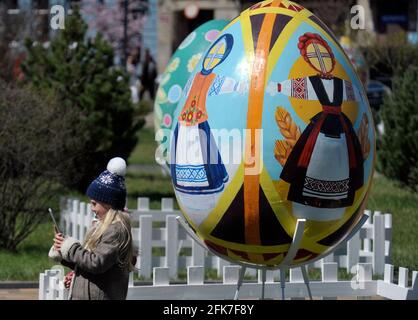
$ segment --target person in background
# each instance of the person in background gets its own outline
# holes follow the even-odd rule
[[[155,82],[157,75],[157,70],[156,63],[150,52],[148,48],[145,51],[145,55],[142,67],[141,81],[140,100],[142,100],[144,94],[147,90],[152,100],[154,100],[155,96]]]

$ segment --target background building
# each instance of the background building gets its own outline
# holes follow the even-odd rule
[[[162,72],[171,56],[184,38],[198,26],[211,19],[222,19],[231,20],[244,9],[259,1],[237,0],[148,0],[147,15],[142,33],[142,54],[147,47],[158,63],[158,72]],[[379,35],[385,35],[403,30],[407,32],[411,41],[418,42],[418,0],[296,0],[301,4],[316,14],[338,35],[343,35],[352,16],[350,10],[353,5],[360,4],[366,11],[366,30]],[[1,2],[11,9],[32,9],[37,16],[32,25],[32,33],[37,41],[45,42],[55,33],[49,26],[49,10],[52,5],[59,4],[63,5],[68,9],[72,4],[81,2],[84,0],[4,0]],[[123,2],[123,0],[96,0],[111,6]],[[195,10],[193,16],[187,16],[185,11],[194,6]]]

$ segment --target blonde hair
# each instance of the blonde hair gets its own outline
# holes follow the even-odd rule
[[[124,232],[118,234],[118,237],[114,241],[114,245],[118,247],[119,252],[118,257],[118,266],[127,271],[132,271],[136,270],[134,265],[132,264],[133,258],[137,255],[133,247],[133,243],[131,231],[131,224],[129,214],[122,211],[109,208],[108,212],[107,212],[103,221],[99,221],[87,234],[83,245],[85,249],[92,251],[96,248],[101,238],[110,225],[114,223],[121,223]]]

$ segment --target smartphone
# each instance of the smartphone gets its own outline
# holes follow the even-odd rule
[[[61,232],[57,223],[53,214],[53,212],[51,208],[48,208],[49,213],[52,219],[54,224],[54,228],[56,233],[61,233]]]

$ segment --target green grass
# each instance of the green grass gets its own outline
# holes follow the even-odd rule
[[[174,194],[172,186],[170,176],[165,176],[161,173],[149,173],[140,171],[142,172],[129,172],[126,177],[126,185],[128,192],[128,208],[136,208],[137,204],[137,197],[146,197],[150,198],[150,202],[153,203],[153,206],[159,207],[160,199],[163,197],[170,197],[174,198]]]
[[[0,252],[0,260],[1,264],[0,271],[0,281],[14,281],[18,280],[25,281],[39,280],[39,273],[54,266],[56,263],[52,262],[48,257],[48,252],[53,243],[53,230],[50,223],[46,223],[41,225],[26,239],[25,239],[19,247],[17,253],[12,253],[2,250]]]
[[[371,194],[368,201],[367,208],[371,210],[378,210],[384,213],[392,213],[392,219],[393,235],[392,238],[392,263],[396,266],[406,267],[410,270],[418,270],[418,195],[399,187],[393,182],[383,177],[374,178]]]
[[[155,141],[155,134],[153,128],[144,128],[139,132],[138,137],[139,141],[136,147],[131,154],[128,160],[128,164],[155,164],[155,151],[157,144]]]

